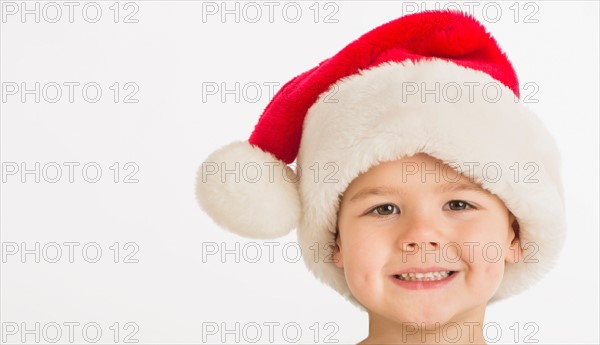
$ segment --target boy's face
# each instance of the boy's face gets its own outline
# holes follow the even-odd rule
[[[367,308],[371,315],[397,322],[410,322],[431,324],[483,319],[486,305],[498,288],[503,276],[505,264],[518,261],[522,253],[512,225],[515,220],[499,198],[484,190],[471,180],[451,169],[433,157],[421,153],[398,161],[379,164],[354,180],[343,194],[338,219],[338,235],[334,258],[338,267],[343,268],[348,285],[355,298]],[[461,186],[475,187],[473,189],[453,189]]]

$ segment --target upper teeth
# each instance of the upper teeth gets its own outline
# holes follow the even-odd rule
[[[445,278],[449,275],[451,271],[442,271],[438,272],[415,273],[405,273],[397,275],[396,274],[396,278],[398,278],[402,280],[440,280]]]

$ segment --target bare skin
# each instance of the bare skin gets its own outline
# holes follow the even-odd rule
[[[343,194],[338,217],[338,233],[334,255],[337,267],[342,268],[353,296],[369,310],[369,335],[360,344],[429,344],[462,343],[485,344],[482,329],[487,304],[497,290],[503,278],[505,265],[517,262],[523,256],[518,237],[518,223],[500,199],[464,176],[449,182],[442,173],[443,163],[428,155],[422,153],[397,161],[381,163],[355,179]],[[442,287],[409,289],[395,281],[397,273],[418,269],[434,269],[453,272],[452,277]],[[402,177],[402,164],[416,164],[424,172]],[[438,171],[441,177],[438,182],[432,171]],[[468,188],[451,190],[460,185]]]

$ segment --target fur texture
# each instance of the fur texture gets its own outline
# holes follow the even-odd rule
[[[297,227],[300,215],[300,203],[297,186],[298,179],[293,171],[284,163],[275,159],[271,154],[263,152],[260,148],[252,146],[247,142],[234,142],[214,152],[207,158],[198,171],[196,185],[196,196],[200,205],[218,225],[232,232],[249,238],[270,239],[284,236]]]

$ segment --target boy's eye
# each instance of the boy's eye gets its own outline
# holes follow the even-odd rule
[[[468,203],[464,201],[460,200],[453,200],[447,203],[449,205],[451,210],[458,210],[473,209],[474,207]]]
[[[390,215],[395,213],[399,213],[398,209],[395,205],[391,204],[383,204],[385,205],[380,205],[374,208],[370,211],[370,213],[374,213],[381,216]]]

